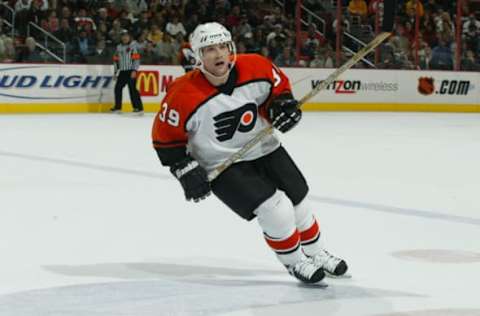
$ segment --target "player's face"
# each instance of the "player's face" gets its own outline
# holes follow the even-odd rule
[[[124,34],[121,36],[121,40],[123,44],[127,44],[130,40],[130,35],[126,34]]]
[[[223,44],[217,44],[208,46],[202,49],[202,61],[204,65],[205,70],[217,76],[222,76],[228,72],[230,51],[228,44],[221,43]]]

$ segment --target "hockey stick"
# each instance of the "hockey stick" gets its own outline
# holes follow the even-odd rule
[[[340,75],[353,66],[372,51],[392,34],[389,32],[382,32],[377,36],[368,44],[359,51],[349,60],[343,65],[331,74],[311,91],[299,100],[299,108],[301,106],[337,79]],[[253,138],[248,142],[239,150],[231,156],[223,163],[215,169],[208,175],[209,181],[214,180],[217,176],[234,163],[243,157],[247,152],[268,135],[273,132],[273,127],[269,126],[261,131]]]

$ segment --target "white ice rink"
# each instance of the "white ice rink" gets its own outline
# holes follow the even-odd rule
[[[0,115],[0,316],[148,316],[169,315],[288,316],[325,315],[426,316],[480,316],[480,116],[474,114],[308,113],[298,128],[282,136],[283,142],[309,181],[311,200],[320,221],[322,236],[328,250],[347,259],[352,279],[326,279],[323,286],[302,286],[289,276],[266,245],[256,222],[247,223],[235,215],[213,197],[199,204],[187,203],[179,184],[159,162],[151,146],[150,131],[153,116],[136,117],[99,114],[83,115]]]

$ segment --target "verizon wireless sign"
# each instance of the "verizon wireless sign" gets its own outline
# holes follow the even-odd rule
[[[465,104],[480,105],[480,73],[474,72],[422,71],[380,70],[351,69],[343,74],[308,102],[317,103],[387,103],[410,104]],[[297,99],[306,94],[317,86],[332,73],[333,69],[311,69],[289,68],[284,70],[291,80],[295,95]]]

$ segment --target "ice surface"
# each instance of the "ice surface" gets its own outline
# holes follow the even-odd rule
[[[244,222],[213,197],[199,204],[185,202],[179,184],[159,162],[150,144],[151,115],[140,117],[96,114],[86,115],[0,115],[0,316],[75,316],[226,315],[230,316],[301,315],[465,316],[480,315],[478,287],[480,283],[480,116],[472,114],[354,113],[307,113],[299,126],[291,132],[281,136],[285,146],[304,173],[310,185],[310,199],[320,222],[323,238],[328,250],[346,259],[351,267],[352,279],[326,279],[327,288],[301,286],[285,272],[264,242],[257,224]]]

